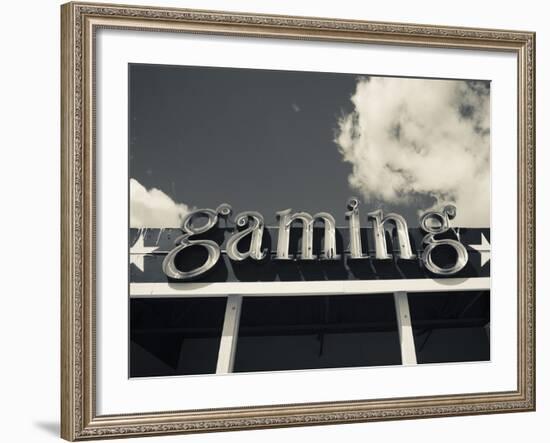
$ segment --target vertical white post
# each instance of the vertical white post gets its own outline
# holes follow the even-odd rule
[[[229,295],[227,301],[224,321],[218,356],[216,372],[218,374],[224,374],[231,373],[233,369],[237,343],[242,302],[242,295]]]
[[[416,365],[417,363],[415,346],[412,328],[411,318],[407,294],[407,292],[401,291],[394,293],[394,298],[400,342],[402,361],[402,365]]]

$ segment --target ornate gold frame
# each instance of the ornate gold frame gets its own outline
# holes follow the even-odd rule
[[[68,440],[199,432],[356,422],[535,410],[535,33],[528,32],[311,18],[98,4],[70,3],[62,6],[61,74],[62,78],[62,162],[61,263],[62,267],[61,334],[61,436]],[[518,59],[518,381],[517,391],[442,396],[235,408],[104,416],[97,416],[95,410],[94,336],[95,260],[94,84],[94,32],[105,27],[121,29],[198,33],[389,44],[431,47],[462,48],[514,52]]]

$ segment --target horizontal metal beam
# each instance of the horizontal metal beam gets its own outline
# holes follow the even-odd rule
[[[366,280],[342,281],[311,281],[289,282],[239,282],[217,283],[130,283],[130,298],[155,298],[220,297],[238,293],[243,296],[301,296],[361,294],[375,294],[401,292],[441,292],[490,290],[490,277],[484,277],[472,278],[418,279]]]

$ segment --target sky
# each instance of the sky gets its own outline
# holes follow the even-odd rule
[[[353,195],[361,200],[361,213],[365,221],[367,212],[378,209],[403,215],[411,227],[418,225],[419,211],[436,210],[449,203],[457,206],[456,226],[489,227],[490,211],[490,178],[489,83],[477,81],[418,79],[350,74],[131,64],[129,68],[129,133],[130,227],[179,227],[185,214],[196,208],[215,208],[222,203],[230,203],[236,213],[247,210],[262,212],[268,225],[276,225],[275,213],[286,208],[313,213],[322,211],[331,212],[338,225],[345,225],[346,201]]]

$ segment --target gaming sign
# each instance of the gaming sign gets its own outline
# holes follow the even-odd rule
[[[265,227],[263,215],[255,211],[240,212],[231,221],[232,207],[224,203],[216,209],[198,209],[187,215],[182,224],[179,234],[172,240],[170,232],[158,231],[157,244],[161,238],[166,248],[145,248],[155,259],[154,268],[160,268],[166,279],[174,281],[202,281],[293,280],[308,279],[308,273],[321,279],[343,278],[370,279],[388,278],[387,274],[399,274],[400,278],[435,277],[458,276],[478,276],[489,273],[485,266],[489,252],[487,238],[489,229],[478,230],[451,228],[451,221],[456,217],[456,207],[449,205],[439,211],[429,211],[419,218],[419,228],[409,229],[404,218],[395,212],[384,215],[382,210],[367,213],[366,220],[371,226],[362,229],[358,199],[352,198],[348,200],[347,223],[346,228],[337,228],[333,216],[325,211],[312,215],[306,212],[293,212],[289,209],[277,212],[278,227]],[[469,261],[472,250],[480,253],[480,261],[473,266]],[[148,270],[146,279],[159,280],[158,272]],[[143,280],[144,276],[134,274],[137,280]],[[477,236],[479,244],[471,242]],[[191,260],[198,255],[200,259]]]

